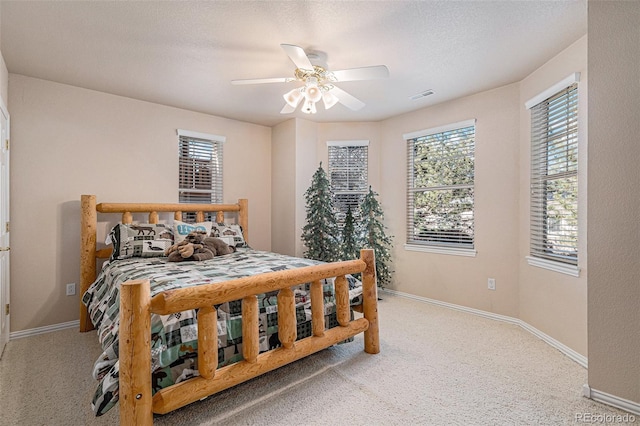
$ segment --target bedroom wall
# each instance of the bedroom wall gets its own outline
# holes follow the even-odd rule
[[[295,179],[296,169],[291,164],[295,164],[296,124],[295,118],[276,125],[272,129],[272,173],[271,177],[272,195],[272,221],[271,225],[272,237],[272,248],[274,252],[291,255],[295,253],[297,244],[294,224],[296,216],[295,203],[290,202],[295,199]]]
[[[5,105],[8,109],[8,71],[3,56],[0,50],[0,95]]]
[[[519,125],[519,84],[510,85],[419,110],[383,121],[380,126],[382,143],[380,157],[380,193],[390,234],[394,235],[393,266],[395,275],[390,289],[419,296],[518,318],[518,230]],[[406,250],[406,190],[407,174],[406,143],[402,135],[406,133],[457,122],[476,118],[475,166],[475,237],[477,257],[468,257],[419,252]],[[496,291],[488,290],[486,280],[491,277],[496,279]]]
[[[177,128],[227,136],[224,148],[224,202],[232,202],[240,198],[249,198],[250,244],[256,248],[269,250],[271,246],[271,132],[270,128],[126,98],[9,73],[9,102],[11,106],[12,130],[11,206],[12,228],[11,302],[12,306],[11,332],[67,322],[78,318],[79,295],[65,296],[65,284],[79,281],[80,194],[96,194],[99,201],[138,202],[177,202]]]
[[[640,239],[640,198],[638,194],[640,186],[640,155],[638,110],[640,95],[639,67],[640,61],[640,2],[610,2],[588,1],[589,112],[589,119],[588,236],[589,264],[588,300],[589,386],[593,389],[635,403],[635,413],[640,415],[640,264],[638,260],[638,243]]]
[[[306,222],[306,208],[304,193],[310,184],[312,176],[317,168],[316,141],[317,137],[317,124],[307,120],[294,118],[273,127],[272,132],[272,157],[273,161],[272,188],[273,205],[272,210],[272,251],[293,256],[303,257],[304,249],[301,239],[302,229]]]
[[[529,324],[566,345],[582,355],[587,356],[587,245],[586,237],[587,213],[587,99],[588,86],[587,65],[587,38],[584,36],[520,82],[520,98],[518,104],[520,115],[520,180],[519,255],[518,260],[520,273],[519,277],[520,287],[519,303],[520,307],[520,318]],[[529,256],[530,214],[530,129],[530,111],[524,106],[525,102],[576,71],[581,73],[579,85],[579,182],[579,224],[578,261],[580,270],[579,277],[575,277],[529,265],[524,257]]]
[[[6,107],[8,107],[8,70],[1,51],[0,52],[0,95]],[[2,7],[0,3],[0,17],[2,12]],[[0,38],[0,46],[1,44],[1,36]]]
[[[311,183],[312,177],[318,167],[319,163],[317,158],[316,143],[318,137],[317,132],[317,124],[308,120],[300,119],[296,118],[296,140],[295,165],[296,173],[295,182],[296,186],[295,191],[295,239],[296,243],[294,256],[303,257],[305,249],[301,239],[302,229],[306,222],[306,206],[304,195]]]

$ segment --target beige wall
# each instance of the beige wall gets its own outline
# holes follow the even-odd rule
[[[12,227],[11,301],[12,307],[12,332],[78,319],[78,296],[65,296],[65,284],[79,281],[79,199],[81,194],[96,194],[99,201],[134,202],[177,202],[177,128],[226,136],[224,148],[224,202],[232,202],[240,198],[248,198],[250,203],[250,244],[255,248],[269,250],[271,246],[271,128],[149,103],[18,75],[10,73],[9,78],[12,127],[11,207]]]
[[[381,123],[381,136],[383,140],[380,157],[381,181],[380,194],[390,232],[394,236],[393,267],[395,274],[391,289],[424,297],[510,316],[518,318],[518,259],[517,252],[518,202],[518,160],[519,144],[518,111],[519,93],[517,83],[389,119]],[[468,257],[408,251],[403,247],[406,241],[406,193],[407,171],[406,144],[402,134],[457,122],[476,118],[475,161],[475,242],[477,257]],[[496,279],[496,291],[487,290],[487,281],[490,277]]]
[[[296,123],[296,137],[295,168],[296,172],[295,181],[296,186],[295,191],[295,236],[296,246],[293,255],[302,257],[305,249],[301,239],[302,229],[306,222],[306,203],[304,197],[305,192],[311,184],[312,176],[319,166],[319,162],[316,153],[317,129],[317,124],[308,120],[300,119],[295,119]]]
[[[273,199],[272,210],[272,250],[284,254],[302,257],[305,250],[301,240],[302,229],[306,222],[306,206],[304,196],[305,191],[310,185],[312,176],[318,166],[316,151],[317,129],[317,124],[307,120],[294,118],[273,127],[272,132],[273,165],[272,184],[272,195]]]
[[[534,327],[568,346],[582,355],[587,356],[587,247],[586,243],[587,205],[587,181],[586,177],[587,165],[587,82],[587,40],[586,35],[521,81],[518,107],[520,115],[520,176],[519,255],[518,259],[520,292],[519,296],[520,318]],[[529,255],[530,215],[530,195],[529,191],[530,173],[530,111],[524,107],[524,103],[576,71],[580,72],[579,93],[579,212],[578,265],[580,269],[579,278],[528,265],[525,257]]]
[[[589,104],[589,113],[588,239],[589,265],[588,300],[589,384],[593,389],[635,402],[637,410],[640,399],[640,263],[638,259],[638,245],[640,241],[640,146],[639,142],[640,126],[640,2],[614,2],[588,1]]]
[[[8,100],[8,72],[4,58],[0,50],[0,96],[3,101],[5,106],[7,106]],[[0,3],[0,15],[1,17],[2,6]],[[0,39],[0,46],[1,44],[1,37]]]
[[[0,95],[5,105],[8,109],[7,103],[8,105],[8,71],[3,57],[0,51]]]
[[[271,225],[272,237],[272,251],[279,253],[293,255],[296,251],[297,243],[294,223],[296,219],[295,203],[291,203],[295,198],[295,176],[296,170],[291,164],[295,164],[296,120],[292,118],[272,128],[272,173],[271,177],[272,195],[272,221]]]

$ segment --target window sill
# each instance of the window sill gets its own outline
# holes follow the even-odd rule
[[[429,246],[419,245],[405,244],[404,249],[408,251],[414,251],[430,253],[450,255],[471,257],[475,257],[477,253],[476,249],[461,248],[451,247]]]
[[[579,277],[580,268],[574,265],[570,265],[559,262],[552,261],[544,259],[537,258],[529,256],[526,256],[526,259],[529,265],[549,270],[556,272],[561,273],[575,277]]]

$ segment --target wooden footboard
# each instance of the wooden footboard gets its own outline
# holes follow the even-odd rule
[[[151,297],[149,280],[133,280],[122,284],[120,294],[119,356],[119,396],[121,425],[152,425],[153,413],[164,414],[312,354],[363,332],[365,352],[375,354],[379,352],[378,317],[374,251],[362,249],[360,259],[266,273],[223,282],[167,291]],[[198,346],[198,366],[199,376],[160,390],[152,396],[151,359],[151,314],[168,314],[197,308]],[[148,204],[96,204],[95,195],[82,195],[82,212],[81,287],[83,293],[96,278],[96,259],[109,256],[109,251],[96,249],[97,212],[122,213],[123,223],[131,223],[131,212],[148,212],[150,223],[157,223],[159,212],[173,211],[177,220],[181,211],[196,211],[201,221],[203,211],[218,211],[218,221],[223,221],[223,212],[230,211],[237,212],[247,240],[248,221],[246,200],[239,200],[238,204],[220,205]],[[213,306],[236,300],[242,300],[243,360],[218,369],[217,311]],[[277,290],[278,334],[282,347],[259,354],[259,312],[257,295]],[[312,335],[297,341],[295,302],[291,287],[310,282]],[[335,278],[335,297],[338,326],[325,331],[324,302],[322,283],[324,278]],[[351,321],[349,290],[346,274],[362,273],[363,301],[361,308],[363,317]],[[86,308],[81,302],[81,331],[93,329]]]
[[[268,273],[219,283],[168,291],[151,298],[148,280],[126,282],[121,288],[120,325],[120,425],[152,425],[153,413],[164,414],[297,360],[363,332],[365,352],[375,354],[379,352],[379,346],[374,254],[372,250],[361,250],[361,260],[333,263]],[[160,390],[152,398],[150,340],[150,313],[165,314],[198,308],[198,368],[200,376]],[[242,300],[243,324],[243,361],[217,369],[218,361],[216,311],[212,306],[234,300]],[[271,291],[279,291],[277,299],[279,336],[282,347],[258,355],[258,303],[256,295]],[[311,282],[312,336],[296,341],[296,318],[292,286]],[[350,321],[348,286],[345,275],[362,272],[364,317]],[[325,330],[322,286],[321,279],[336,277],[335,287],[338,327]]]

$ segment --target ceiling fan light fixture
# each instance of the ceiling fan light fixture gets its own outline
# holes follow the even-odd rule
[[[308,114],[315,114],[317,111],[316,107],[315,102],[311,101],[310,99],[306,100],[302,108],[301,109],[302,112]]]
[[[317,102],[322,98],[322,93],[320,87],[318,87],[318,82],[317,78],[313,77],[308,77],[305,86],[305,97],[308,101]]]
[[[326,65],[326,55],[322,52],[306,52],[301,47],[288,44],[280,44],[295,66],[294,77],[283,77],[254,79],[232,80],[232,84],[236,85],[270,83],[286,83],[296,81],[302,85],[282,95],[286,103],[280,112],[286,114],[295,112],[298,106],[302,103],[301,112],[308,114],[315,114],[317,110],[316,104],[322,99],[326,110],[332,108],[336,103],[340,103],[353,111],[357,111],[365,106],[363,102],[338,87],[333,83],[352,81],[389,78],[389,70],[385,65],[381,65],[329,71]]]
[[[337,97],[333,95],[330,91],[327,91],[322,93],[322,98],[324,105],[327,110],[334,106],[339,101]]]
[[[296,108],[304,96],[301,92],[300,88],[296,88],[292,90],[283,95],[283,97],[285,100],[291,107]]]

